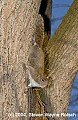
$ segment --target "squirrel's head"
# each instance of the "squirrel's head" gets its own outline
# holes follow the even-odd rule
[[[47,86],[48,85],[48,81],[47,77],[43,75],[42,77],[41,75],[40,84],[42,87],[43,88]]]

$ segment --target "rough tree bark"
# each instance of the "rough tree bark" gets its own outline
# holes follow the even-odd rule
[[[21,119],[23,118],[18,117],[13,117],[14,114],[9,114],[12,113],[28,113],[28,93],[26,87],[26,71],[27,70],[23,69],[22,63],[23,63],[27,64],[28,54],[30,43],[30,42],[32,39],[33,34],[36,28],[36,21],[39,9],[40,3],[41,0],[35,1],[37,0],[10,0],[4,1],[6,0],[1,0],[0,3],[0,111],[1,109],[0,115],[1,119],[5,120],[9,120],[14,119],[14,120]],[[25,120],[28,120],[28,118],[25,118]],[[11,117],[8,115],[12,115]]]
[[[10,0],[7,1],[3,0],[4,1],[0,1],[0,108],[2,112],[0,112],[1,119],[6,120],[19,120],[23,119],[27,120],[30,118],[24,117],[18,117],[8,116],[9,113],[18,113],[16,112],[24,113],[28,114],[28,94],[26,82],[26,71],[22,63],[27,64],[28,57],[29,51],[30,42],[35,31],[36,27],[36,22],[40,4],[41,0]],[[78,36],[77,32],[78,28],[78,17],[77,13],[78,9],[78,0],[75,0],[69,11],[65,17],[62,23],[56,32],[52,39],[52,41],[49,41],[47,48],[48,56],[46,59],[48,58],[49,72],[50,79],[49,80],[49,84],[45,89],[41,89],[38,94],[39,96],[36,102],[40,102],[42,106],[37,106],[36,110],[37,112],[40,108],[39,112],[58,113],[65,112],[66,114],[67,110],[70,96],[70,93],[73,81],[76,73],[78,69]],[[53,119],[58,120],[67,120],[67,118],[65,117],[60,117],[58,118],[56,117]],[[52,120],[52,118],[48,117],[50,118],[41,118],[40,120],[45,120],[50,119]],[[44,103],[46,107],[44,107],[42,103]],[[39,120],[40,119],[38,118],[35,120]]]
[[[48,99],[46,103],[49,103],[45,106],[49,106],[50,103],[52,107],[49,112],[53,111],[53,113],[67,113],[68,106],[69,102],[70,94],[72,86],[73,81],[76,74],[78,70],[78,31],[78,13],[77,15],[78,9],[78,1],[76,0],[75,0],[68,12],[64,18],[61,25],[60,25],[58,29],[54,35],[52,39],[49,43],[47,47],[47,50],[49,58],[49,66],[50,72],[49,74],[50,78],[50,82],[49,87],[48,85],[46,92],[47,90],[47,97],[49,98],[49,102]],[[55,119],[60,120],[67,120],[67,117],[55,117]],[[52,119],[51,117],[50,119]]]

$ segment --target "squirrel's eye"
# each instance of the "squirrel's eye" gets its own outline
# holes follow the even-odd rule
[[[44,81],[44,79],[41,80]]]

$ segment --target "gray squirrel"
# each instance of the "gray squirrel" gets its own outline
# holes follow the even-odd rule
[[[44,55],[43,51],[37,44],[35,40],[35,37],[33,37],[33,44],[30,50],[28,61],[28,65],[26,66],[28,75],[29,82],[28,87],[30,87],[35,88],[35,87],[39,88],[43,88],[47,86],[48,82],[47,78],[44,74]]]

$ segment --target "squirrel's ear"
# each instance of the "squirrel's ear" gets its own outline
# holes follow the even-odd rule
[[[37,45],[35,38],[36,40],[35,35],[33,35],[32,41],[32,45]]]

